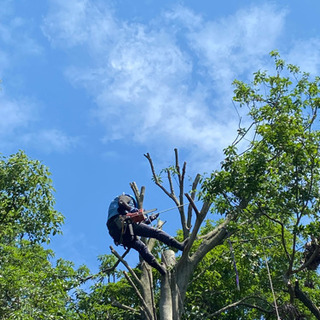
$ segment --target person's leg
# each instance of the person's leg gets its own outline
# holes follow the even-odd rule
[[[156,259],[151,253],[148,249],[146,245],[139,239],[136,239],[136,240],[129,242],[131,243],[126,243],[126,247],[127,246],[134,249],[138,251],[141,256],[148,264],[156,269],[163,275],[167,274],[166,273],[166,269],[163,266],[158,263]]]
[[[185,242],[181,243],[162,230],[153,227],[142,223],[138,224],[133,224],[134,231],[135,235],[141,236],[144,237],[154,238],[162,242],[167,245],[175,248],[179,250],[183,251],[185,246]]]

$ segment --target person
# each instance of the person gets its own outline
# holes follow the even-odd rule
[[[149,250],[147,246],[139,237],[143,237],[154,238],[162,242],[167,245],[177,249],[183,251],[186,245],[187,241],[181,242],[178,241],[162,230],[154,227],[150,226],[150,222],[158,216],[153,214],[149,219],[145,219],[143,215],[143,211],[138,209],[136,201],[133,196],[127,194],[123,194],[116,197],[110,204],[108,212],[107,225],[110,236],[113,238],[116,245],[122,244],[125,247],[135,249],[148,264],[158,270],[163,275],[167,274],[164,266],[158,262]],[[135,218],[140,216],[140,218]]]

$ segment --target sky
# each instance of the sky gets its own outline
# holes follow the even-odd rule
[[[77,267],[85,263],[94,273],[98,267],[97,256],[110,253],[109,245],[114,245],[105,228],[107,211],[110,201],[119,194],[130,191],[129,183],[135,181],[139,187],[146,186],[145,208],[167,209],[174,205],[152,181],[150,168],[144,153],[151,153],[157,172],[174,163],[174,148],[178,149],[181,163],[187,161],[187,176],[194,177],[196,173],[203,173],[218,169],[223,156],[223,149],[235,139],[239,121],[239,109],[232,103],[233,79],[251,81],[253,72],[261,69],[270,71],[273,65],[268,52],[277,49],[283,59],[314,75],[320,75],[320,2],[316,0],[265,1],[235,0],[222,1],[128,0],[2,0],[0,14],[0,151],[4,157],[23,149],[30,158],[41,160],[50,170],[55,189],[56,207],[65,217],[62,236],[54,236],[50,245],[57,257],[72,260]],[[174,235],[178,226],[178,215],[176,209],[163,214],[163,219],[167,221],[163,229]],[[128,262],[136,260],[137,253],[130,252]]]

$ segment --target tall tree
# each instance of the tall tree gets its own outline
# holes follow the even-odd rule
[[[259,230],[270,230],[268,235],[279,236],[265,243],[270,266],[274,269],[274,275],[277,281],[273,301],[276,316],[280,318],[277,304],[284,311],[281,318],[297,319],[303,313],[311,314],[320,320],[319,298],[312,299],[313,293],[306,294],[310,288],[301,289],[301,285],[305,283],[306,274],[316,270],[319,263],[319,242],[320,238],[319,209],[319,177],[320,164],[319,151],[320,133],[317,126],[318,116],[317,112],[320,104],[320,78],[310,79],[309,74],[300,72],[299,68],[282,60],[277,52],[272,52],[271,55],[275,60],[276,73],[271,75],[261,71],[254,74],[253,83],[249,85],[235,80],[235,101],[248,108],[252,122],[248,129],[239,128],[239,135],[235,142],[225,150],[226,158],[222,166],[222,170],[214,172],[203,184],[203,190],[206,194],[205,198],[210,199],[214,202],[216,211],[222,214],[226,212],[238,217],[238,222],[254,221],[253,227]],[[249,146],[238,151],[237,147],[243,139],[252,137]],[[301,247],[309,241],[310,254],[301,252]],[[240,203],[246,203],[244,210],[234,211]],[[276,252],[281,252],[282,259],[277,258]],[[263,258],[263,253],[260,246],[260,253]],[[315,288],[319,294],[319,287]]]
[[[119,255],[118,257],[128,268],[130,274],[124,274],[138,300],[127,305],[121,296],[112,304],[139,314],[139,309],[144,319],[214,318],[229,319],[233,317],[255,319],[298,319],[314,317],[319,320],[320,289],[316,271],[320,261],[319,183],[320,163],[319,149],[320,141],[317,112],[320,104],[320,77],[312,79],[308,74],[300,72],[298,67],[284,62],[276,52],[271,52],[275,62],[275,73],[270,75],[263,71],[255,72],[252,84],[235,81],[234,101],[242,107],[248,108],[247,127],[238,127],[238,135],[234,142],[224,150],[225,158],[220,168],[207,177],[196,176],[189,190],[185,190],[186,162],[181,167],[176,149],[174,165],[162,171],[167,176],[167,185],[156,172],[151,156],[145,155],[150,165],[154,182],[177,206],[181,224],[181,239],[189,238],[188,246],[178,260],[172,250],[163,250],[162,259],[170,272],[155,283],[154,272],[141,260],[139,271],[132,270]],[[132,186],[140,207],[143,207],[144,187],[140,191],[133,182]],[[212,222],[206,220],[210,212],[221,217]],[[202,200],[202,205],[198,208],[194,201],[198,195]],[[178,182],[178,192],[173,187],[173,175]],[[146,240],[151,251],[154,247],[155,241]],[[204,291],[209,286],[214,290]],[[192,308],[194,302],[199,303]]]

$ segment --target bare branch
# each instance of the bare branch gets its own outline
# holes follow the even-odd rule
[[[157,175],[156,175],[154,167],[153,162],[149,153],[147,153],[143,155],[148,159],[151,169],[154,180],[157,185],[159,182]]]
[[[197,208],[193,200],[189,194],[187,193],[185,193],[185,195],[190,203],[190,204],[195,212],[197,217],[197,219],[200,215],[200,213]]]
[[[144,299],[140,293],[138,289],[130,278],[126,272],[124,272],[124,274],[126,278],[135,291],[144,308],[145,312],[148,317],[148,319],[152,320],[153,318],[153,317]]]
[[[139,202],[139,206],[141,203],[141,209],[143,206],[144,199],[145,193],[145,186],[142,186],[140,191]]]
[[[179,173],[179,180],[180,196],[180,201],[181,205],[183,203],[184,189],[184,181],[186,170],[186,162],[184,162],[182,170],[182,174],[180,175]]]
[[[110,247],[112,254],[114,254],[125,266],[138,284],[142,289],[143,286],[141,282],[135,273],[128,264],[116,251],[111,245]]]
[[[172,182],[171,174],[169,169],[165,170],[167,171],[167,175],[169,183],[170,188],[171,196],[175,195],[175,194]],[[176,204],[179,205],[179,203]]]
[[[82,284],[91,279],[99,276],[105,274],[112,273],[110,272],[114,271],[121,261],[119,258],[116,263],[111,267],[106,268],[97,273],[93,275],[91,275],[81,280],[81,284]],[[123,259],[129,253],[130,249],[129,247],[123,254],[121,257]]]
[[[150,165],[153,176],[155,182],[167,196],[173,200],[175,204],[178,208],[180,215],[181,226],[183,231],[184,238],[187,238],[189,236],[190,222],[188,227],[186,220],[186,217],[184,211],[183,203],[184,195],[184,180],[186,168],[186,163],[184,163],[181,175],[178,158],[178,152],[175,148],[175,167],[178,173],[179,183],[179,200],[175,194],[175,193],[172,181],[171,173],[169,169],[166,170],[170,189],[170,192],[164,187],[159,179],[155,173],[153,162],[149,153],[144,155],[148,160]]]
[[[257,309],[263,312],[268,314],[273,313],[273,310],[267,310],[259,306],[251,304],[245,303],[245,301],[251,299],[255,297],[249,296],[251,297],[246,297],[238,301],[228,305],[211,314],[207,316],[207,318],[211,318],[216,316],[229,309],[234,308],[238,306],[243,305],[248,307]]]
[[[176,148],[174,149],[175,155],[175,166],[177,170],[177,171],[179,174],[180,176],[179,158],[178,160],[178,149]]]
[[[111,305],[117,307],[121,309],[135,313],[141,313],[138,310],[131,307],[118,302],[117,300],[113,299],[112,298],[112,302]]]
[[[187,247],[183,252],[182,256],[178,263],[181,264],[182,264],[185,259],[187,259],[190,249],[197,236],[199,230],[203,221],[206,216],[207,212],[208,212],[211,205],[212,204],[208,202],[204,202],[201,210],[199,211],[196,207],[195,205],[194,206],[196,210],[197,214],[197,219],[196,217],[195,225],[190,236],[189,241]],[[190,197],[191,203],[192,203],[194,204],[194,203],[192,199]]]
[[[192,185],[192,189],[190,193],[191,199],[194,201],[196,193],[196,189],[198,184],[200,180],[201,175],[199,174],[197,174],[196,178],[194,180]],[[189,231],[191,227],[192,211],[193,207],[190,201],[189,202],[188,212],[187,221],[187,227]]]
[[[149,153],[143,155],[148,159],[151,169],[154,181],[157,186],[170,198],[174,201],[176,205],[178,205],[178,201],[175,196],[176,195],[173,195],[163,186],[159,180],[158,176],[156,175],[154,167],[153,162]]]

